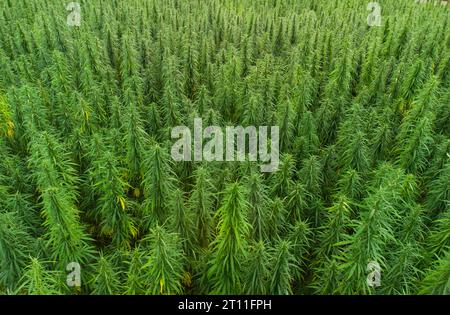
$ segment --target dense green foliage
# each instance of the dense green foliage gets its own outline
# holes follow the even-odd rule
[[[81,0],[81,27],[69,27],[66,22],[68,13],[60,0],[4,0],[0,2],[0,294],[450,294],[450,6],[417,3],[412,0],[381,0],[382,26],[370,27],[367,23],[367,2],[359,0],[110,0]],[[174,162],[170,155],[172,128],[178,125],[192,126],[195,116],[220,126],[280,126],[280,168],[275,173],[261,173],[257,162]],[[72,261],[81,265],[81,287],[68,287],[66,265]],[[381,265],[381,287],[369,287],[367,264],[373,260]]]

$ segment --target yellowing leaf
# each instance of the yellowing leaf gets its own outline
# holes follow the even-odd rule
[[[136,238],[138,233],[138,232],[137,228],[133,225],[130,225],[130,232],[134,238]]]
[[[11,138],[12,136],[13,138],[14,132],[14,123],[12,121],[8,121],[7,124],[7,133],[6,131],[7,136]]]
[[[89,121],[90,117],[90,115],[89,111],[85,111],[84,113],[85,115],[86,121]]]
[[[6,101],[5,97],[0,94],[0,135],[6,135],[11,138],[14,134],[14,124],[12,120],[11,110],[9,106]]]
[[[125,209],[125,200],[122,196],[118,196],[117,199],[121,206],[124,211]]]
[[[160,281],[160,293],[163,294],[164,285],[165,283],[163,278],[161,278]]]
[[[192,282],[192,278],[190,273],[189,272],[185,272],[183,275],[182,282],[185,286],[191,286]]]

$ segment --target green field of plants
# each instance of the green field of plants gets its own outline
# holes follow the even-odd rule
[[[73,3],[54,0],[0,0],[0,294],[78,294],[157,295],[161,294],[288,295],[334,294],[357,295],[450,294],[450,5],[443,1],[381,0],[374,2],[360,0],[78,0]],[[174,127],[185,126],[192,130],[195,117],[203,119],[203,126],[270,126],[279,128],[279,166],[275,172],[260,172],[261,161],[176,161],[171,154]]]

